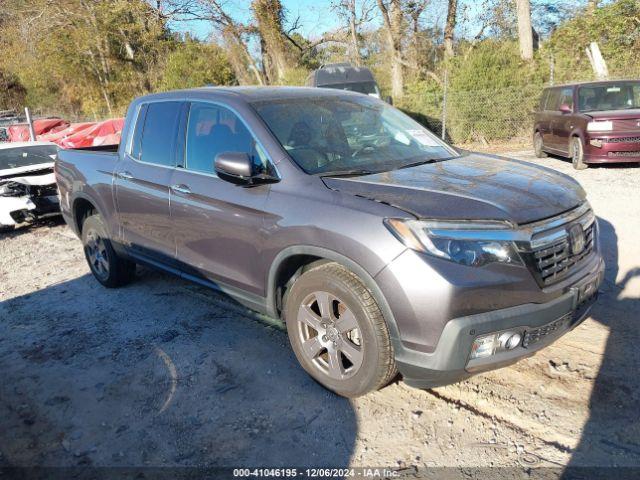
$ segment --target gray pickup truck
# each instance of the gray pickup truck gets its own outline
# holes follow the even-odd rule
[[[416,122],[379,99],[345,91],[311,88],[201,88],[150,95],[134,100],[128,111],[120,145],[116,150],[62,150],[55,167],[64,219],[83,241],[87,261],[97,280],[107,287],[118,287],[134,279],[136,263],[153,266],[222,291],[244,305],[285,321],[290,343],[302,367],[321,384],[342,396],[356,396],[384,386],[400,373],[409,385],[423,388],[450,383],[528,357],[575,327],[585,318],[602,282],[604,265],[599,249],[597,221],[581,187],[571,178],[548,169],[519,161],[461,152],[444,143]]]

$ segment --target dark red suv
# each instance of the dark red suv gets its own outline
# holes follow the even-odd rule
[[[543,157],[550,153],[571,158],[575,169],[585,169],[589,163],[640,162],[640,80],[593,82],[550,87],[544,89],[535,119],[533,140],[536,156]]]

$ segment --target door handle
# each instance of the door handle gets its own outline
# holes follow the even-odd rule
[[[187,195],[192,193],[189,187],[185,185],[181,184],[177,184],[177,185],[170,186],[173,191],[181,193]]]
[[[126,180],[131,180],[134,178],[132,174],[131,173],[127,171],[122,171],[124,172],[119,172],[117,176],[121,179]]]

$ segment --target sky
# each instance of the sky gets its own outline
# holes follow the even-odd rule
[[[300,27],[299,32],[304,36],[310,38],[318,37],[339,25],[339,20],[336,15],[331,9],[331,0],[282,0],[289,22],[300,17]],[[172,28],[182,32],[188,32],[200,39],[206,39],[212,31],[210,23],[206,21],[190,21],[186,22],[176,22]],[[234,19],[245,22],[249,20],[251,16],[249,0],[232,0],[225,5]]]
[[[334,29],[342,23],[331,6],[332,0],[281,0],[284,7],[288,26],[298,17],[300,29],[296,30],[308,39],[318,39],[326,32]],[[486,8],[485,0],[460,0],[458,10],[458,27],[455,35],[473,39],[480,29],[479,19],[483,8]],[[447,5],[447,0],[431,0],[426,10],[423,14],[422,21],[424,25],[436,25],[443,26],[445,21]],[[204,21],[173,22],[172,29],[182,32],[188,32],[197,38],[204,40],[208,38],[212,31],[210,22]],[[250,0],[227,0],[224,7],[234,19],[246,23],[251,20]],[[553,5],[566,9],[576,8],[584,5],[587,0],[532,0],[533,8],[545,5]],[[374,5],[373,11],[376,16],[368,26],[372,27],[380,26],[381,21],[378,10]],[[534,25],[537,29],[541,26],[534,12]],[[604,5],[612,0],[603,0]]]

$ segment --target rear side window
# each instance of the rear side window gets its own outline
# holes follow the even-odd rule
[[[141,109],[136,129],[132,151],[133,156],[143,162],[166,166],[174,166],[174,149],[181,109],[182,102],[155,102],[146,105],[146,114],[142,117],[143,109]],[[136,141],[141,122],[144,122],[141,131],[137,148]]]
[[[195,102],[191,104],[187,129],[186,156],[186,166],[188,170],[214,174],[214,160],[217,154],[224,152],[242,152],[250,155],[258,167],[267,168],[266,156],[260,154],[252,135],[235,113],[218,105]]]

